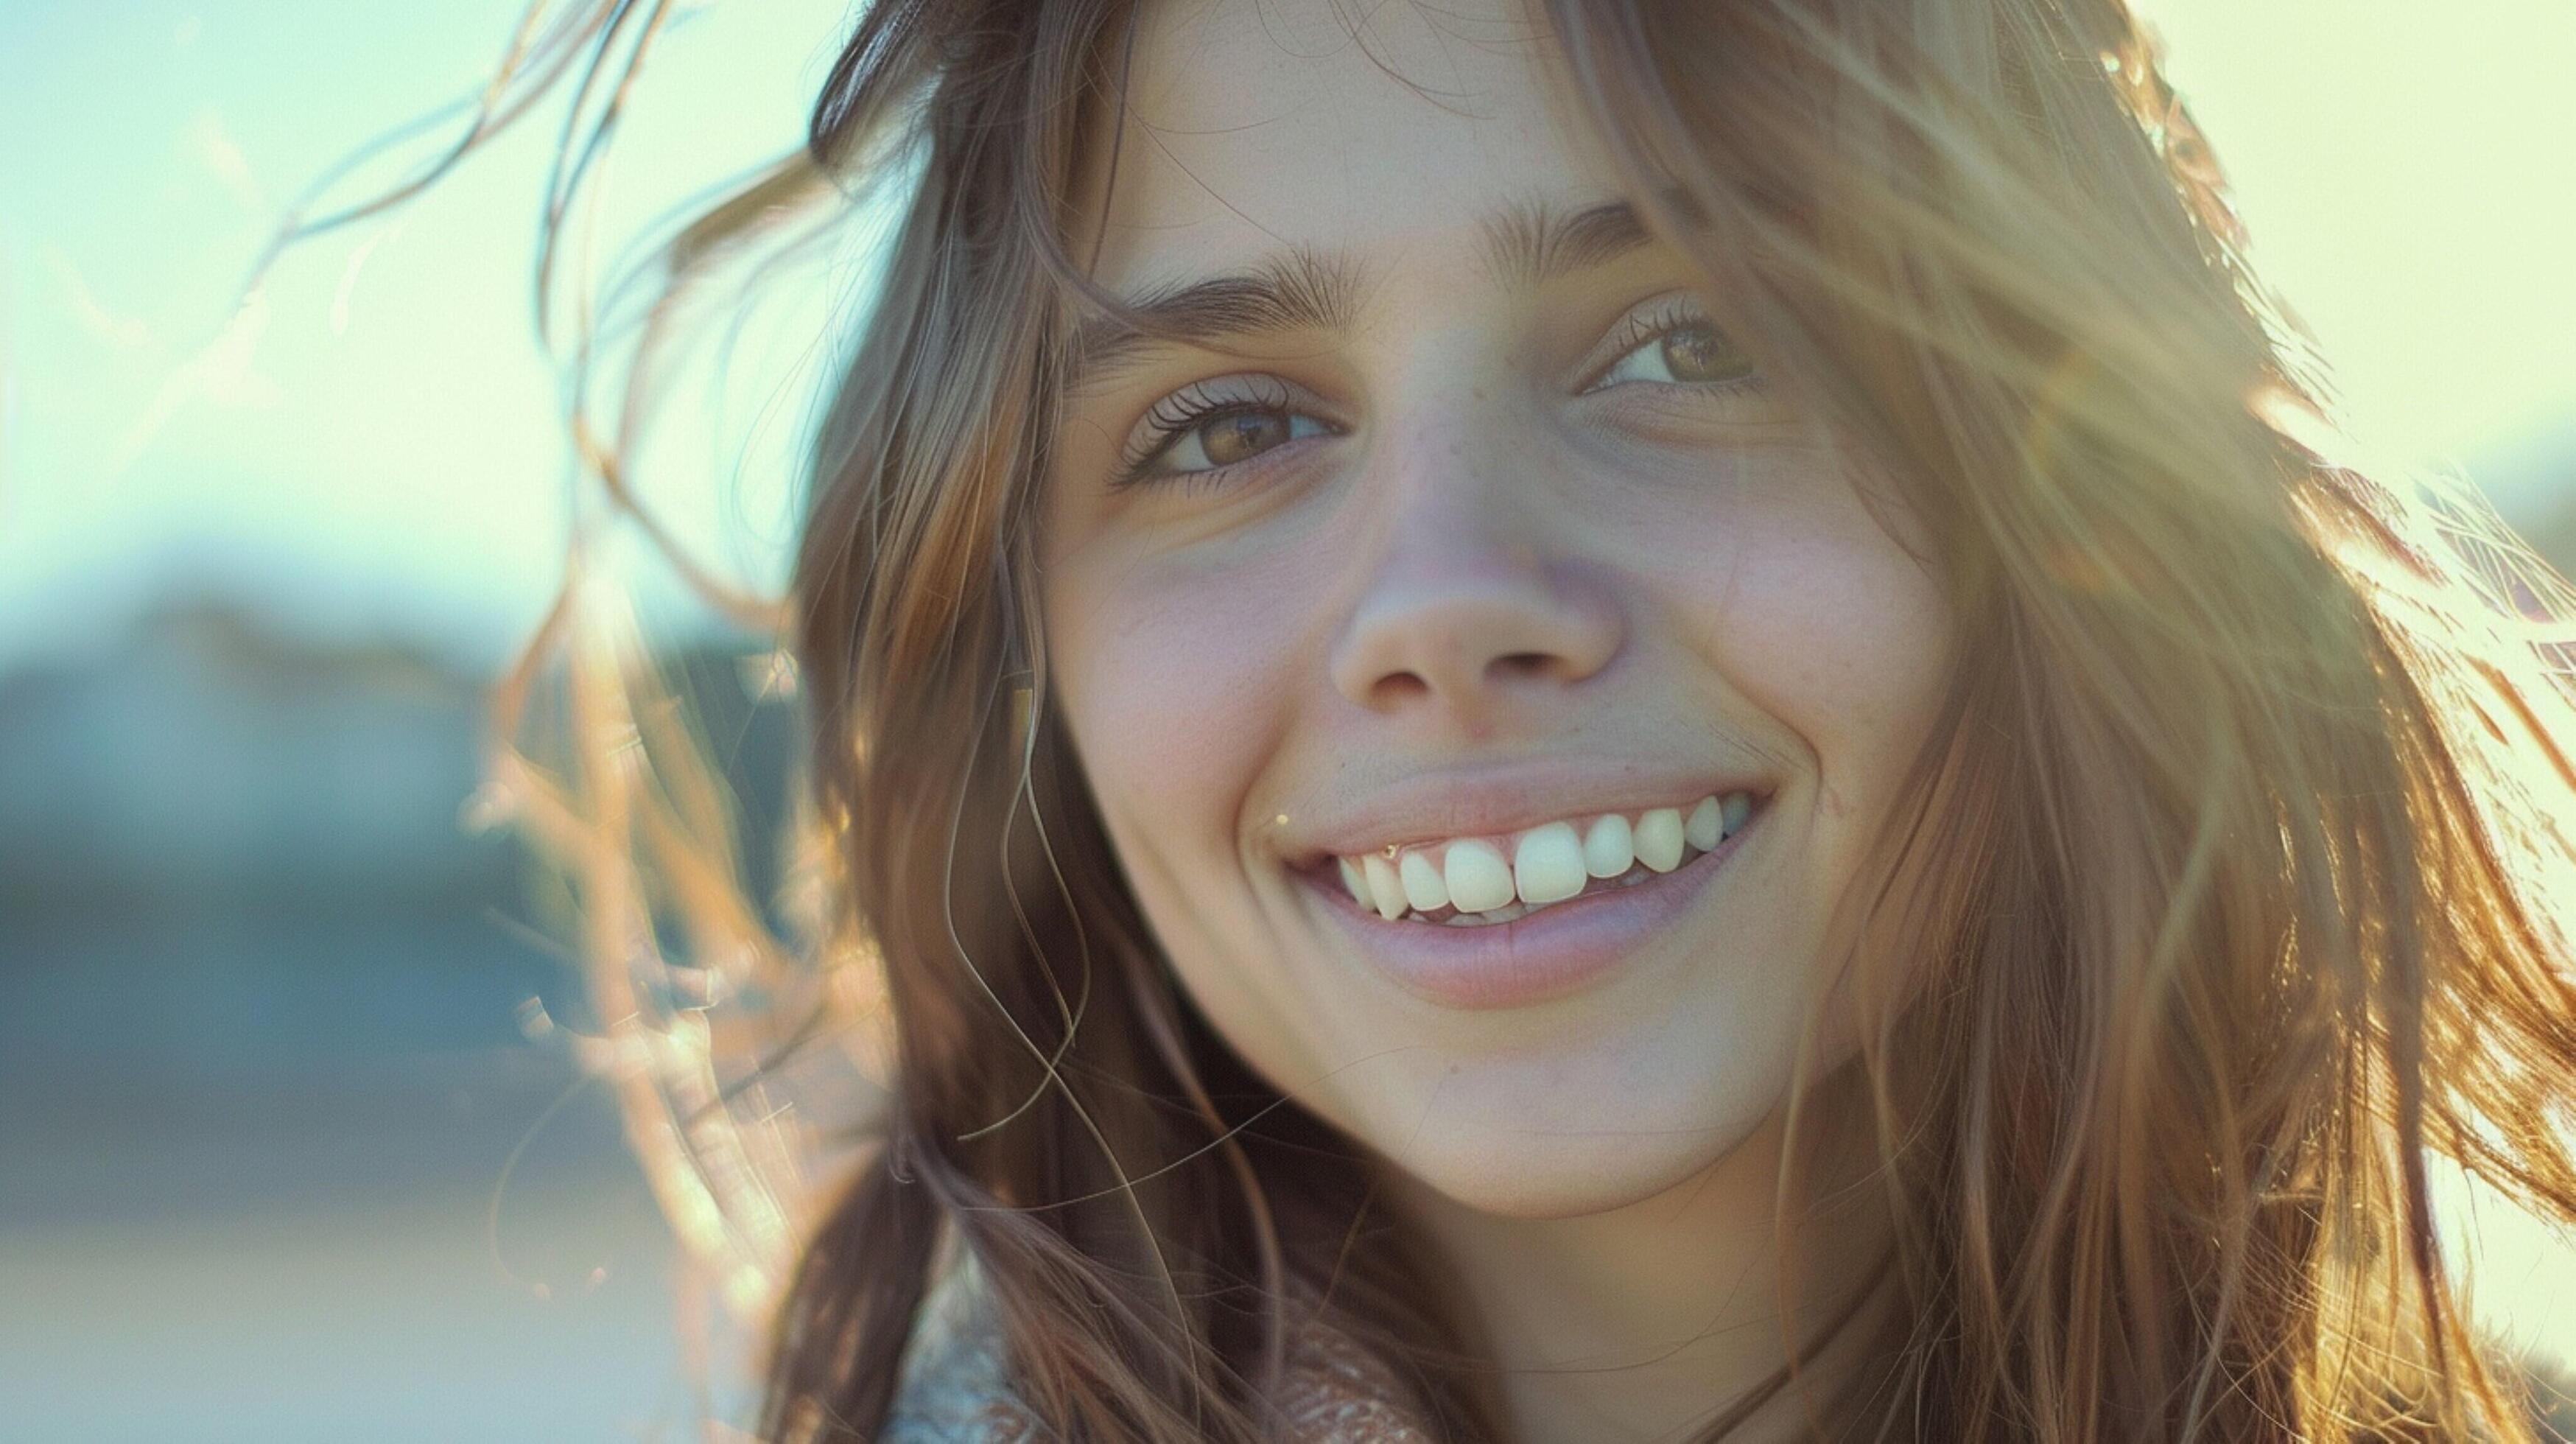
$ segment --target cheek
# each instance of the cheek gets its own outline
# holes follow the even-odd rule
[[[1818,781],[1818,811],[1828,818],[1882,806],[1926,736],[1951,666],[1952,631],[1947,600],[1931,571],[1887,531],[1849,483],[1818,465],[1786,462],[1751,472],[1721,505],[1665,519],[1660,536],[1693,539],[1691,564],[1671,566],[1667,593],[1677,598],[1689,643],[1754,710],[1795,737]]]
[[[1299,608],[1259,563],[1217,566],[1076,556],[1056,569],[1049,588],[1047,626],[1054,681],[1100,807],[1133,872],[1183,865],[1189,857],[1229,856],[1244,824],[1243,804],[1290,716]]]

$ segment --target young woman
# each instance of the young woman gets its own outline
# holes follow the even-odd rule
[[[821,436],[793,608],[840,917],[882,969],[894,1055],[875,1146],[809,1236],[779,1316],[764,1433],[787,1439],[2517,1439],[2537,1427],[2526,1374],[2482,1345],[2436,1236],[2426,1158],[2448,1158],[2546,1216],[2575,1220],[2576,1003],[2566,978],[2570,698],[2530,624],[2564,592],[2461,498],[2337,464],[2193,132],[2118,0],[1445,0],[876,0],[814,112],[812,166],[905,188],[890,264]],[[700,252],[760,210],[743,202],[691,239]]]

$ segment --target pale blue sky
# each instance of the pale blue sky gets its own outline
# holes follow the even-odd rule
[[[544,605],[562,558],[565,463],[550,379],[529,332],[524,280],[551,120],[534,123],[390,224],[367,224],[289,254],[252,312],[227,319],[237,286],[284,199],[349,146],[480,83],[521,0],[0,1],[0,578],[0,658],[88,644],[150,597],[196,581],[237,586],[318,630],[404,629],[482,659],[498,654]],[[2457,0],[2436,24],[2415,0],[2148,0],[2173,49],[2172,69],[2234,177],[2260,260],[2326,342],[2361,425],[2402,455],[2470,460],[2576,445],[2576,98],[2561,69],[2576,52],[2576,5],[2566,0]],[[658,52],[619,150],[608,234],[793,140],[846,7],[838,0],[730,0],[700,7]],[[727,369],[724,414],[689,411],[645,477],[680,529],[742,577],[774,579],[811,366],[846,273],[785,294]]]
[[[537,116],[409,209],[290,250],[249,312],[232,313],[243,279],[287,199],[356,144],[481,84],[501,53],[521,0],[278,0],[218,7],[187,0],[0,0],[0,314],[0,656],[90,641],[149,596],[200,580],[271,598],[289,622],[327,631],[389,627],[425,633],[473,658],[495,655],[532,621],[562,571],[567,457],[550,373],[531,332],[528,279],[538,200],[559,117]],[[602,230],[610,242],[699,189],[794,142],[845,12],[838,0],[761,0],[700,8],[668,35],[626,124]],[[648,480],[681,529],[746,576],[772,576],[783,528],[784,460],[802,411],[792,361],[745,347],[742,375],[786,400],[736,477],[738,417],[688,408]],[[797,333],[806,344],[832,329],[815,316]]]

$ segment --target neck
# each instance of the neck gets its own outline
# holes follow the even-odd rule
[[[1807,1348],[1795,1382],[1748,1411],[1729,1439],[1761,1441],[1813,1438],[1818,1409],[1838,1397],[1865,1366],[1892,1291],[1880,1286],[1888,1231],[1867,1188],[1843,1190],[1854,1202],[1827,1213],[1795,1202],[1794,1261],[1783,1268],[1778,1206],[1780,1126],[1776,1120],[1700,1172],[1659,1194],[1609,1210],[1563,1218],[1506,1217],[1469,1208],[1399,1176],[1387,1181],[1406,1216],[1438,1246],[1498,1368],[1496,1395],[1514,1439],[1536,1443],[1675,1438],[1728,1414],[1778,1376],[1797,1344]]]

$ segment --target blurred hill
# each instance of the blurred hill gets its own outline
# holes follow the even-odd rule
[[[316,643],[224,602],[199,601],[155,611],[113,652],[0,676],[0,1439],[630,1439],[655,1420],[677,1432],[696,1412],[672,1312],[672,1246],[601,1088],[585,1082],[561,1036],[527,1039],[517,1020],[531,997],[567,1022],[585,1017],[574,978],[530,918],[532,863],[508,836],[467,836],[459,808],[476,786],[484,681],[399,641]],[[671,664],[720,729],[731,770],[754,796],[777,797],[788,763],[787,709],[752,705],[732,654],[702,648]]]
[[[567,973],[523,919],[530,862],[507,836],[468,836],[459,811],[476,786],[485,682],[400,641],[314,644],[230,604],[202,600],[152,613],[113,654],[0,676],[0,976],[13,996],[70,1012],[0,1012],[0,1069],[80,1067],[116,1054],[119,1069],[293,1071],[328,1053],[358,1064],[427,1050],[515,1045],[514,1006],[544,996],[560,1018],[581,1016]],[[725,741],[726,768],[752,798],[776,799],[786,785],[788,726],[782,709],[751,706],[732,655],[702,648],[666,662]]]

